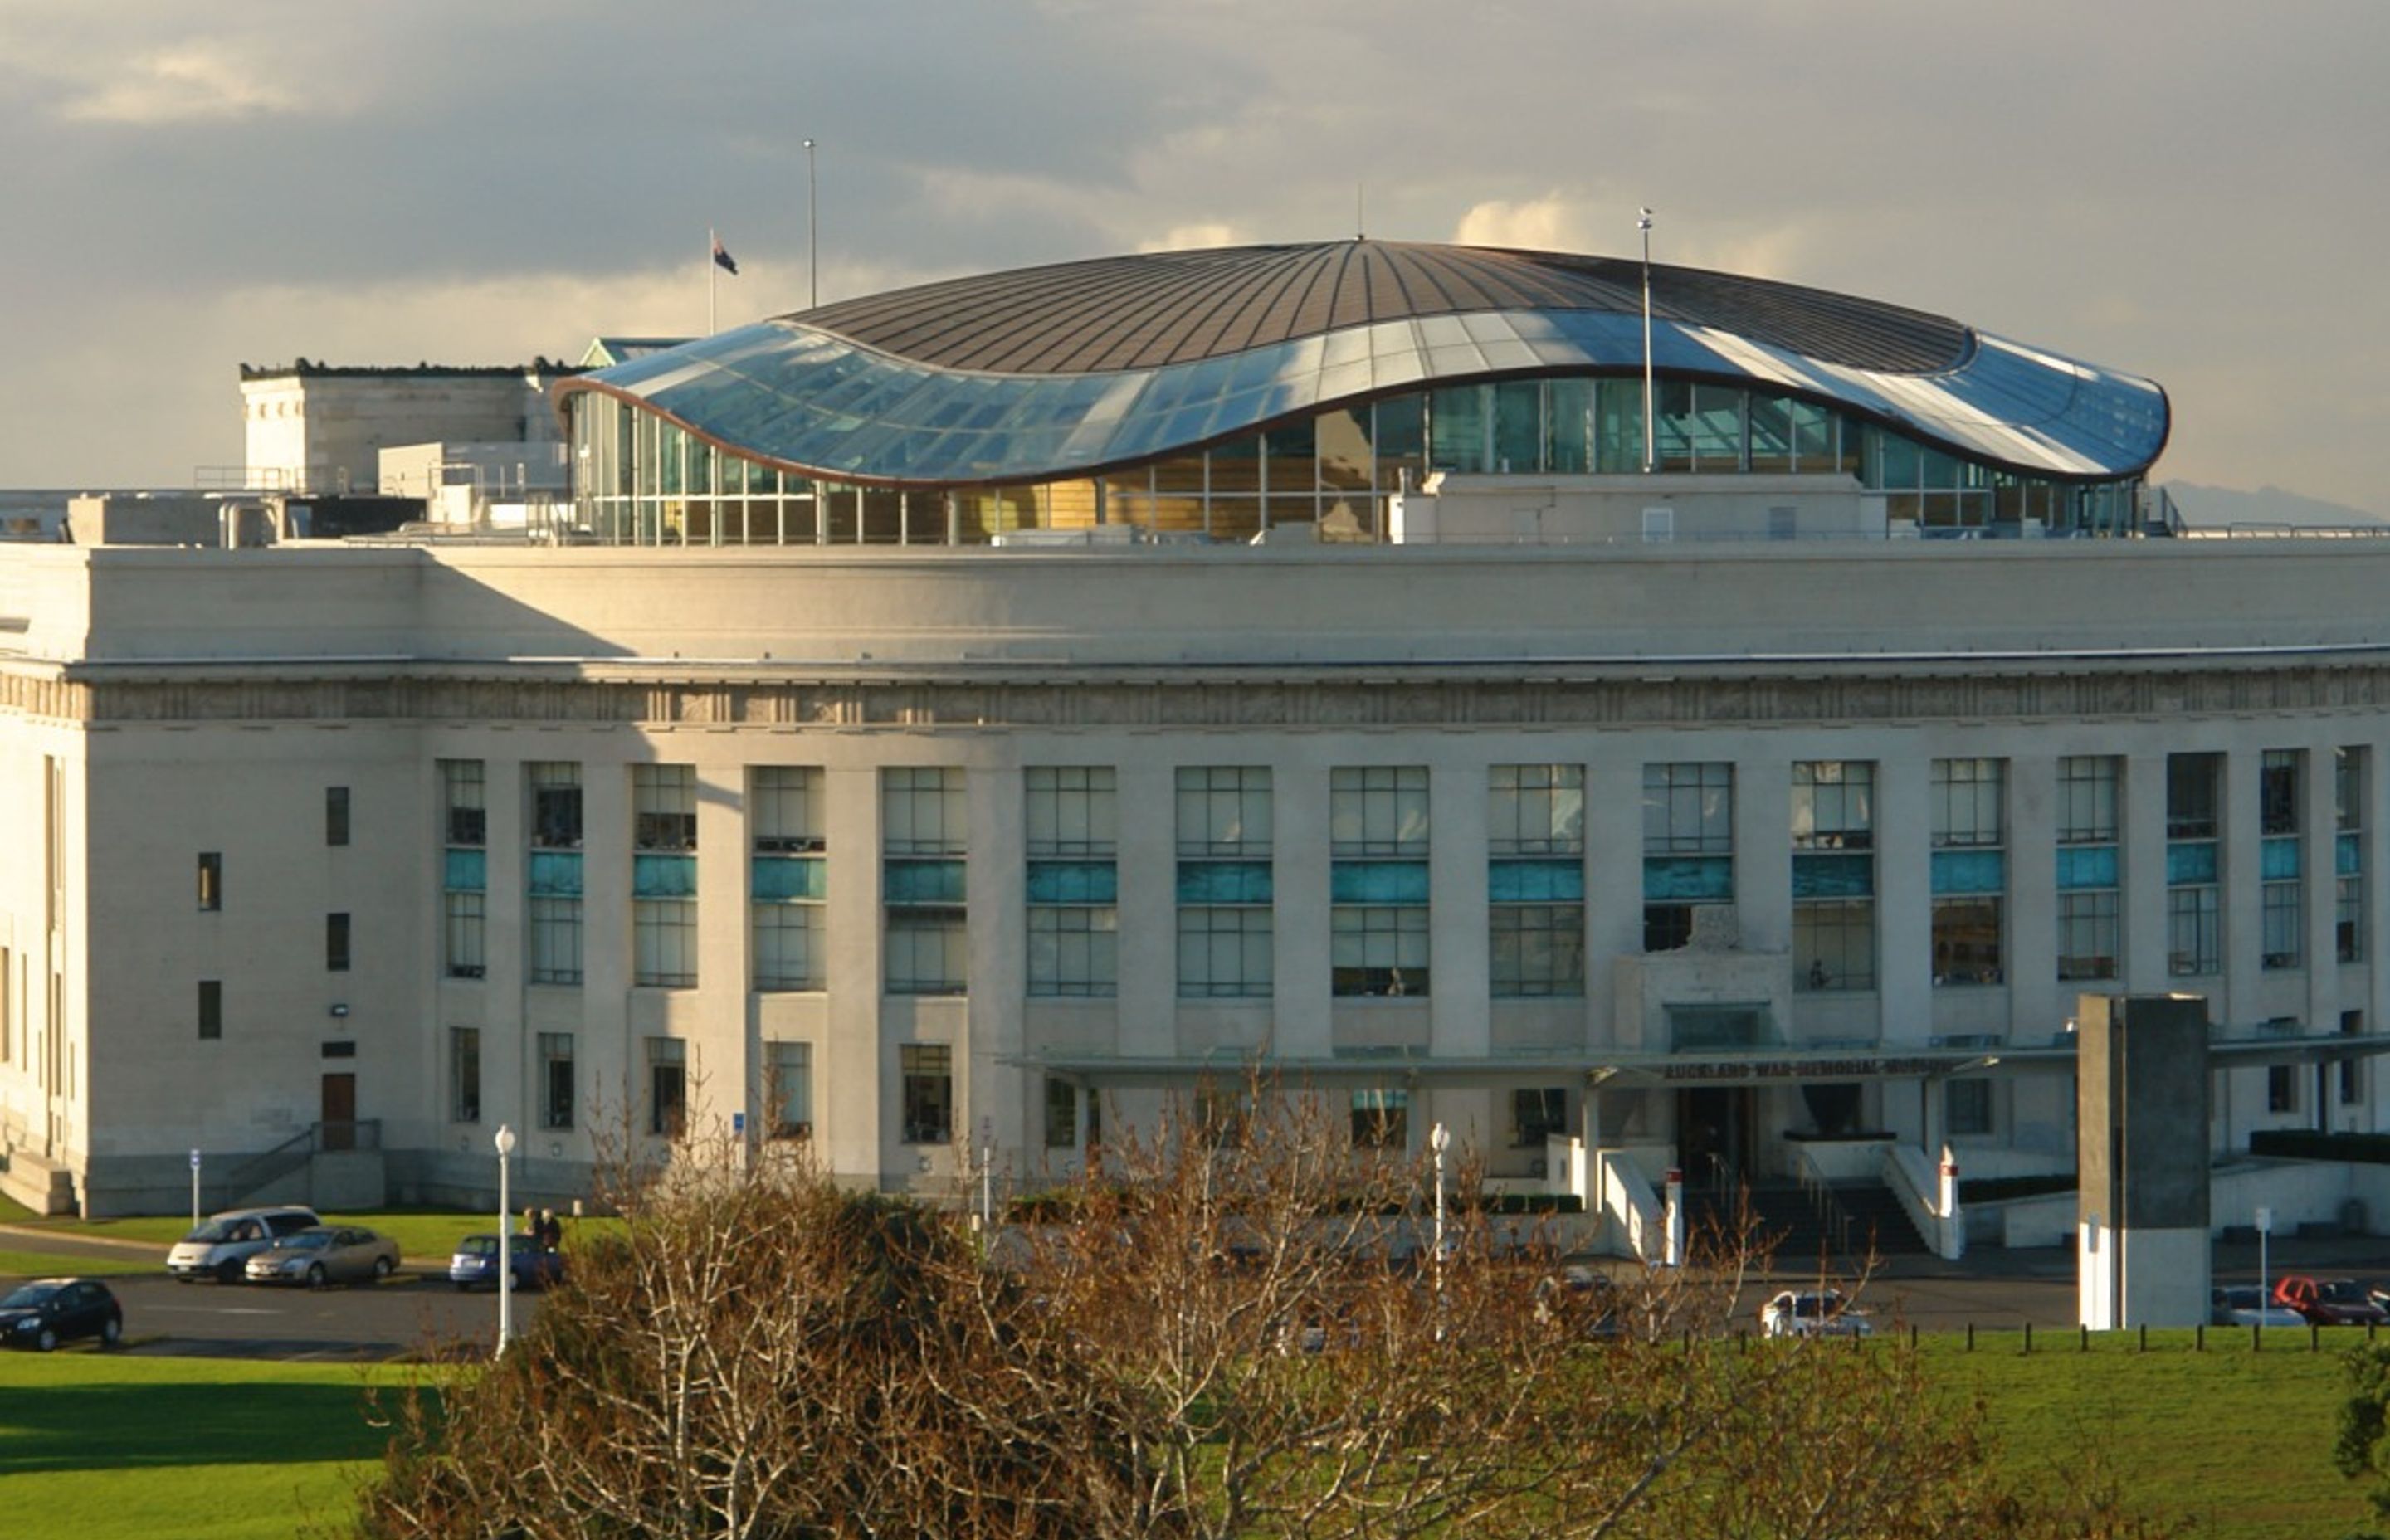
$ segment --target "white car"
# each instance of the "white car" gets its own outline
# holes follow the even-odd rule
[[[2259,1326],[2268,1328],[2303,1328],[2307,1325],[2306,1319],[2291,1307],[2269,1300],[2264,1290],[2254,1285],[2218,1287],[2212,1289],[2209,1325],[2224,1327]]]
[[[205,1276],[228,1284],[242,1281],[246,1261],[281,1238],[322,1224],[313,1210],[300,1205],[228,1211],[210,1217],[170,1251],[166,1270],[180,1282],[189,1282]]]
[[[1771,1338],[1831,1336],[1866,1337],[1872,1334],[1872,1325],[1866,1313],[1850,1303],[1838,1290],[1784,1290],[1772,1297],[1760,1308],[1761,1335]]]

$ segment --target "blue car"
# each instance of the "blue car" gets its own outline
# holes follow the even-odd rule
[[[122,1309],[107,1285],[91,1278],[52,1278],[27,1282],[0,1300],[0,1343],[48,1353],[65,1341],[84,1337],[96,1338],[102,1347],[112,1347],[122,1339]]]
[[[499,1238],[495,1233],[480,1233],[462,1238],[453,1253],[448,1275],[457,1290],[497,1286]],[[516,1233],[508,1238],[513,1286],[519,1289],[543,1289],[563,1281],[565,1265],[561,1251],[542,1248],[533,1237]]]

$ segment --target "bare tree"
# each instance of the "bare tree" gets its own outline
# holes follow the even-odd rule
[[[1827,1540],[1975,1533],[2031,1536],[2154,1534],[2103,1497],[2047,1501],[1996,1475],[1975,1411],[1936,1394],[1898,1341],[1754,1341],[1729,1329],[1738,1288],[1754,1255],[1747,1236],[1714,1237],[1689,1265],[1570,1287],[1540,1237],[1497,1228],[1475,1201],[1458,1202],[1439,1248],[1424,1220],[1433,1194],[1424,1162],[1356,1145],[1320,1096],[1253,1085],[1234,1121],[1173,1113],[1116,1141],[1086,1174],[984,1236],[957,1212],[842,1191],[806,1163],[757,1161],[726,1142],[623,1181],[624,1238],[575,1257],[576,1277],[501,1364],[457,1379],[444,1418],[406,1423],[362,1524],[369,1535],[585,1535],[1146,1537],[1674,1536]]]

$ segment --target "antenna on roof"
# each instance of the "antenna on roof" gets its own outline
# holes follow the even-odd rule
[[[1366,240],[1365,194],[1366,185],[1364,180],[1356,178],[1356,206],[1355,240],[1359,241]]]

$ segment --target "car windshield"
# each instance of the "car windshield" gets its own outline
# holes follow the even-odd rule
[[[488,1235],[478,1235],[465,1238],[457,1245],[457,1254],[483,1257],[495,1256],[497,1247],[496,1237]]]
[[[248,1220],[234,1220],[219,1217],[210,1219],[192,1231],[185,1239],[193,1242],[217,1243],[229,1239],[236,1228],[254,1224]]]
[[[2322,1299],[2337,1303],[2353,1303],[2365,1302],[2366,1296],[2352,1280],[2342,1279],[2324,1282],[2319,1287],[2319,1296]]]
[[[31,1283],[19,1287],[0,1301],[0,1309],[34,1307],[43,1304],[58,1292],[61,1286],[54,1283]]]
[[[290,1251],[322,1249],[331,1244],[332,1237],[327,1232],[302,1232],[283,1238],[274,1242],[274,1249]]]

